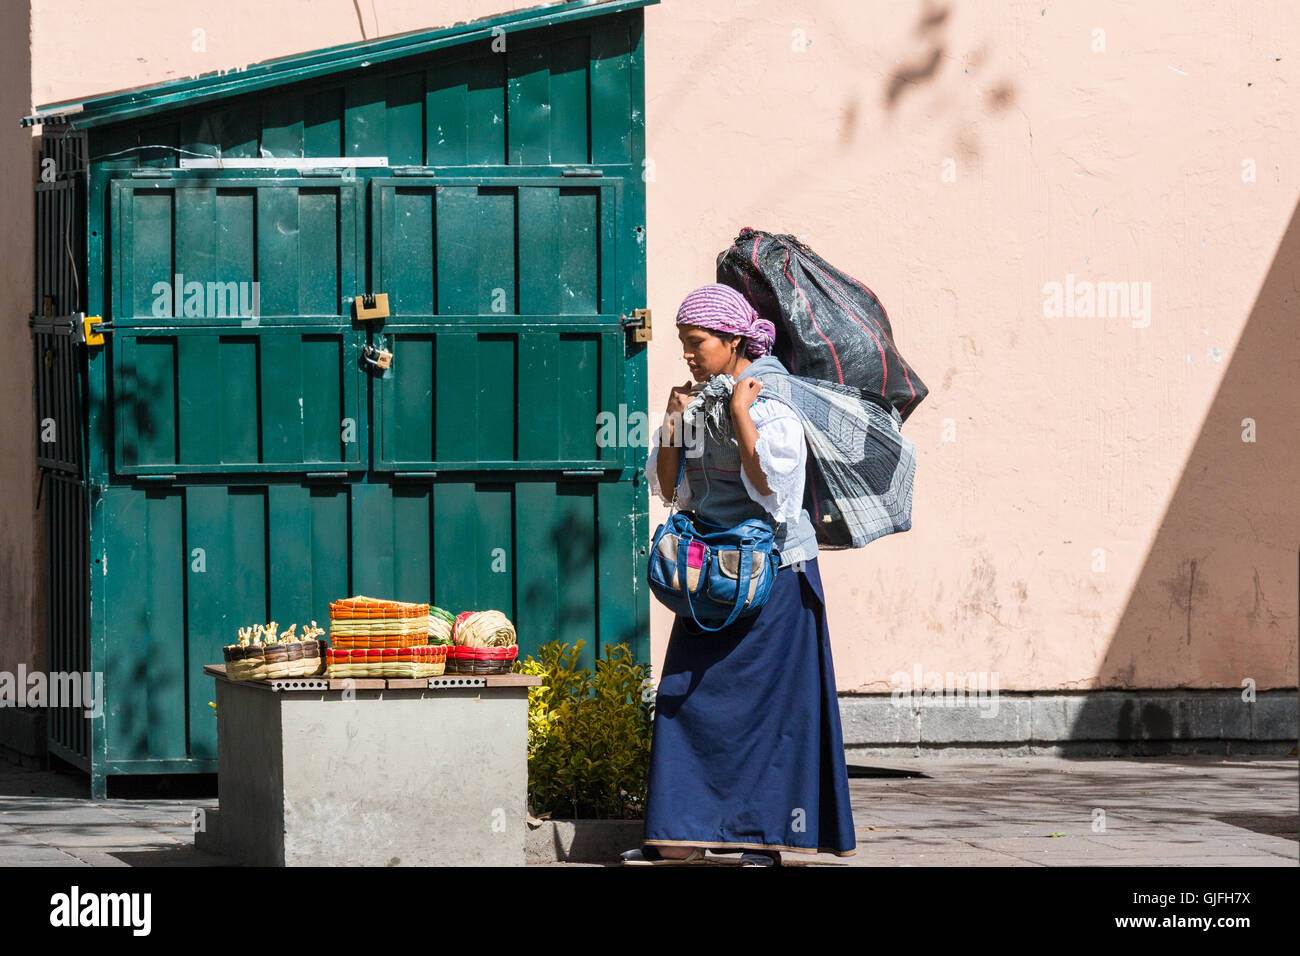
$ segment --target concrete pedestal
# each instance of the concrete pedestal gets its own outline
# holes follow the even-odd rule
[[[208,667],[216,680],[219,810],[209,814],[196,838],[197,847],[251,865],[525,865],[527,769],[527,689],[541,678],[515,674],[479,677],[484,686],[421,687],[418,681],[297,681],[311,689],[288,689],[294,682],[281,682],[279,691],[262,682],[234,682]]]

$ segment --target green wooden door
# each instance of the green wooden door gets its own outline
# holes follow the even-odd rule
[[[111,334],[107,336],[112,478],[94,493],[93,524],[106,600],[94,627],[108,703],[103,732],[109,773],[215,768],[216,734],[204,664],[218,662],[239,627],[256,622],[326,621],[328,600],[348,593],[349,484],[368,469],[368,378],[358,362],[367,332],[352,321],[350,302],[364,275],[364,184],[353,181],[180,174],[115,180],[110,188]]]
[[[391,315],[372,329],[372,338],[393,352],[393,368],[372,382],[372,476],[357,501],[352,557],[355,585],[362,591],[421,601],[424,582],[431,581],[432,600],[451,610],[500,608],[515,622],[524,653],[549,640],[585,641],[584,658],[591,663],[604,643],[629,642],[640,652],[644,634],[637,604],[636,453],[622,443],[598,441],[600,414],[618,415],[641,380],[632,374],[621,304],[630,293],[620,269],[623,180],[556,176],[551,168],[510,175],[378,176],[370,181],[370,272],[372,289],[388,294]]]
[[[111,189],[114,330],[109,337],[113,479],[95,498],[107,597],[100,633],[106,666],[108,773],[211,766],[217,749],[203,664],[217,661],[239,626],[262,621],[326,623],[330,599],[356,593],[436,603],[452,611],[499,608],[516,623],[523,654],[552,639],[583,640],[588,664],[606,643],[628,642],[644,655],[634,448],[598,441],[600,414],[626,417],[637,387],[623,324],[629,292],[622,284],[623,179],[563,177],[537,170],[518,175],[302,179],[181,174],[116,180]],[[366,290],[388,293],[391,315],[377,323],[353,320],[351,299]],[[394,362],[382,375],[360,360],[366,344],[389,348]],[[247,309],[257,282],[256,315]]]
[[[366,468],[366,380],[358,361],[365,334],[350,319],[350,298],[358,292],[363,271],[361,183],[294,179],[167,177],[114,181],[111,193],[112,318],[111,400],[114,418],[113,470],[120,475],[362,471]]]
[[[378,381],[375,396],[375,468],[386,471],[620,471],[627,463],[626,448],[597,445],[597,414],[626,403],[624,366],[625,340],[617,307],[617,244],[621,181],[586,184],[558,178],[405,179],[372,180],[372,275],[376,289],[387,292],[392,313],[380,330],[395,355],[395,370]]]

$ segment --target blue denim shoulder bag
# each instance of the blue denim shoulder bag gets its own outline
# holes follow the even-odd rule
[[[688,616],[705,631],[720,631],[739,618],[756,614],[769,598],[779,557],[774,545],[774,530],[762,519],[752,518],[728,528],[706,521],[693,514],[677,511],[676,487],[668,519],[654,533],[648,564],[649,586],[659,601],[680,616]],[[683,454],[676,481],[679,486],[686,466]]]

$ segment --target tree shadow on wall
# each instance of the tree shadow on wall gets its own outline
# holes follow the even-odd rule
[[[920,47],[906,55],[890,74],[882,92],[882,102],[887,115],[896,113],[904,99],[915,95],[924,87],[941,81],[946,62],[959,58],[950,53],[952,42],[946,35],[953,7],[925,0],[913,31]],[[952,68],[960,66],[979,90],[979,111],[993,116],[1016,107],[1016,88],[1008,78],[988,82],[979,76],[990,55],[988,44],[984,44],[972,53],[963,53]],[[981,159],[980,147],[972,124],[980,119],[970,107],[960,106],[956,110],[960,123],[954,135],[952,150],[964,160],[973,162]],[[947,107],[947,100],[939,105]]]

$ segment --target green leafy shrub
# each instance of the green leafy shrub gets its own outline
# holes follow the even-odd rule
[[[649,664],[639,663],[626,644],[606,645],[604,657],[595,663],[595,673],[577,663],[584,641],[573,644],[554,642],[538,647],[538,659],[530,655],[514,666],[516,672],[543,676],[544,684],[529,689],[529,724],[528,751],[530,811],[536,816],[547,814],[554,818],[591,818],[636,819],[644,816],[654,703]]]

